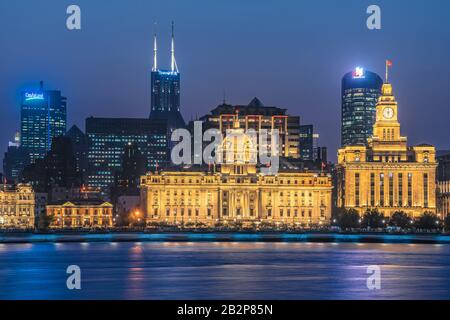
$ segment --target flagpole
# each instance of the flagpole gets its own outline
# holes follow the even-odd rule
[[[386,69],[386,74],[385,79],[386,77],[386,83],[388,83],[388,60],[386,60],[385,63],[386,67],[385,65]]]

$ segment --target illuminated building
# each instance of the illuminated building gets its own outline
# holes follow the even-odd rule
[[[154,49],[153,66],[151,74],[151,106],[150,119],[162,119],[168,121],[168,126],[171,131],[177,128],[184,128],[185,123],[180,112],[180,75],[175,58],[175,46],[173,22],[172,25],[171,54],[171,66],[170,70],[162,70],[158,68],[157,51],[157,46],[156,33],[154,37]]]
[[[226,159],[221,165],[211,166],[207,169],[203,167],[185,169],[181,168],[170,170],[171,169],[149,173],[141,178],[141,209],[146,214],[147,224],[159,223],[180,224],[204,224],[210,226],[221,224],[241,223],[245,226],[261,223],[298,225],[308,226],[328,223],[331,215],[331,199],[332,183],[329,175],[293,170],[281,170],[275,175],[263,175],[260,169],[253,161],[257,148],[250,137],[241,129],[239,121],[236,117],[231,130],[232,138],[226,137],[217,151],[218,158]]]
[[[36,160],[44,157],[51,146],[52,139],[66,134],[66,98],[61,96],[61,91],[43,90],[43,82],[41,82],[39,90],[34,90],[22,92],[21,113],[21,148],[24,148],[29,155],[29,162],[32,163]]]
[[[341,94],[342,98],[341,115],[341,146],[360,144],[359,143],[365,144],[368,138],[372,136],[372,130],[375,119],[375,107],[379,96],[381,92],[381,87],[383,83],[382,79],[376,74],[359,67],[352,72],[346,73],[342,80],[342,90]]]
[[[428,211],[436,212],[436,200],[435,193],[436,189],[435,178],[436,164],[434,147],[430,145],[407,146],[407,138],[400,135],[400,124],[398,120],[398,107],[389,82],[382,85],[382,92],[376,107],[376,121],[373,127],[373,136],[367,140],[367,144],[357,144],[344,147],[338,151],[338,206],[357,209],[362,215],[367,209],[377,209],[386,216],[390,216],[394,211],[403,211],[412,217],[416,217]]]
[[[224,136],[227,130],[232,129],[234,121],[238,120],[241,127],[246,130],[253,129],[259,134],[261,129],[265,129],[269,133],[273,130],[277,129],[279,133],[279,144],[280,148],[279,153],[282,157],[298,159],[299,155],[300,118],[297,116],[286,115],[286,109],[270,106],[265,106],[258,98],[254,98],[248,105],[231,105],[224,103],[218,106],[209,113],[198,120],[202,122],[203,130],[205,131],[212,128],[219,129]],[[193,123],[189,123],[189,129],[193,132]],[[237,114],[240,117],[237,119]],[[270,141],[267,143],[270,145]]]
[[[125,146],[131,143],[135,143],[146,160],[146,169],[149,170],[159,167],[164,167],[168,162],[168,143],[167,122],[163,120],[140,119],[124,118],[95,118],[91,117],[86,119],[86,135],[88,136],[90,143],[88,155],[88,185],[92,187],[100,188],[105,192],[109,192],[109,187],[115,182],[115,173],[121,169],[123,155]]]
[[[112,227],[113,223],[113,204],[99,200],[89,199],[79,199],[77,200],[67,200],[47,205],[47,216],[52,217],[50,228],[101,228]]]
[[[440,218],[445,219],[443,218],[447,217],[450,212],[450,180],[446,180],[448,181],[439,181],[437,182],[438,192],[438,208],[437,212]]]
[[[438,200],[438,215],[442,218],[446,217],[450,211],[450,151],[437,151],[437,159],[438,163],[437,174]]]
[[[35,195],[31,186],[24,184],[20,184],[16,185],[0,185],[0,228],[21,228],[25,229],[34,228],[35,220]]]

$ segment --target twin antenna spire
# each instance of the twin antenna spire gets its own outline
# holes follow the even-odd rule
[[[172,26],[171,47],[171,72],[179,72],[178,69],[175,57],[175,50],[174,29],[174,22],[172,22]],[[153,62],[153,66],[152,71],[154,72],[158,71],[157,56],[157,35],[155,30],[154,37],[154,45],[153,43],[154,48],[153,52],[154,52]]]

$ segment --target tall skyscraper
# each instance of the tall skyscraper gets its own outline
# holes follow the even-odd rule
[[[86,134],[81,131],[76,125],[73,125],[65,135],[71,140],[72,144],[73,151],[76,161],[76,165],[77,171],[80,175],[82,180],[81,180],[83,184],[87,183],[88,159],[89,144],[89,140]]]
[[[61,95],[61,91],[44,90],[42,81],[38,90],[26,91],[22,92],[21,110],[21,147],[24,148],[29,155],[29,159],[31,163],[38,159],[43,158],[50,149],[53,137],[63,136],[66,132],[66,111],[67,99]]]
[[[180,111],[180,74],[176,62],[175,55],[174,26],[172,22],[171,56],[171,66],[170,70],[162,70],[158,68],[157,49],[157,42],[156,33],[154,36],[154,49],[153,66],[151,74],[151,106],[150,119],[160,119],[167,120],[170,131],[171,130],[184,127],[185,123]]]
[[[377,74],[358,67],[353,71],[346,74],[342,80],[342,96],[341,125],[341,142],[342,146],[361,144],[367,144],[367,139],[371,137],[376,114],[376,105],[381,92],[383,81]]]
[[[135,143],[146,159],[146,169],[148,170],[166,166],[168,163],[168,135],[167,122],[163,120],[120,118],[95,118],[91,117],[86,119],[86,133],[90,143],[88,155],[88,185],[91,187],[101,188],[104,192],[109,192],[109,188],[114,182],[115,175],[117,171],[121,170],[124,147],[130,143]]]

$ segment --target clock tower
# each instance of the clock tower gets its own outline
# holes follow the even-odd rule
[[[382,85],[382,93],[376,107],[376,121],[373,128],[373,137],[368,139],[369,145],[374,146],[381,143],[384,147],[387,145],[395,146],[406,149],[407,138],[400,135],[400,124],[398,120],[398,105],[393,92],[392,86],[389,82]]]

